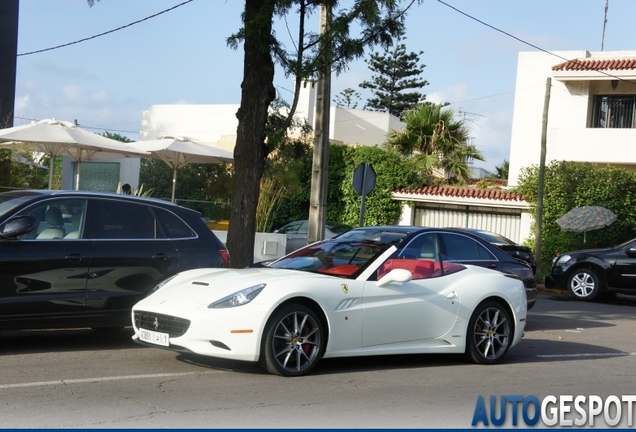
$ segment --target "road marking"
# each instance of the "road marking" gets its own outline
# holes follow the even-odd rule
[[[568,354],[564,354],[542,355],[537,355],[537,357],[542,358],[574,358],[597,357],[611,357],[632,356],[636,356],[636,353],[621,352],[617,353],[616,352],[612,353],[590,353]]]
[[[152,374],[139,375],[119,376],[93,378],[73,379],[50,381],[10,384],[0,385],[0,389],[46,386],[82,383],[95,383],[99,382],[123,380],[144,379],[152,378],[175,377],[198,375],[205,375],[219,373],[222,371],[211,371],[207,372],[196,372],[174,373]]]

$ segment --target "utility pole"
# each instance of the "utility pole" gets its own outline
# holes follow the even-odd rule
[[[320,44],[320,67],[317,85],[317,93],[316,114],[314,128],[315,135],[314,144],[309,216],[308,241],[310,243],[324,239],[326,216],[328,180],[329,146],[330,102],[331,76],[331,45],[327,37],[323,37]],[[329,34],[332,18],[332,8],[323,2],[321,10],[320,31],[322,37]]]
[[[546,90],[542,123],[541,146],[539,169],[537,205],[536,229],[535,236],[535,252],[537,264],[536,274],[540,276],[541,268],[541,251],[542,245],[541,241],[542,229],[543,203],[545,172],[545,166],[547,143],[547,130],[549,106],[551,87],[551,78],[548,76],[546,83]]]
[[[607,23],[607,19],[609,4],[609,0],[606,0],[606,3],[604,11],[604,22],[603,27],[602,38],[601,51],[605,50],[604,49],[604,42],[606,27]]]

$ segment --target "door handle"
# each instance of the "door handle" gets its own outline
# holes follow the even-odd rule
[[[446,298],[449,299],[456,299],[458,297],[456,291],[453,291],[447,295]]]
[[[496,269],[497,265],[498,264],[492,263],[488,265],[488,268],[492,269]]]
[[[82,255],[78,253],[73,253],[68,255],[67,256],[66,254],[65,259],[73,261],[80,261],[84,260],[85,257]]]
[[[153,259],[162,261],[166,261],[171,259],[171,257],[170,256],[160,252],[152,256]]]

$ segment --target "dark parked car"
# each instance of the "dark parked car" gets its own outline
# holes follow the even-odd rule
[[[487,231],[467,228],[462,228],[462,230],[475,235],[498,247],[513,257],[522,260],[529,264],[533,271],[533,273],[536,273],[536,268],[537,264],[530,248],[526,246],[518,244],[511,240],[501,235]]]
[[[287,224],[274,232],[286,235],[286,254],[290,253],[308,244],[308,220],[302,220],[293,222]],[[326,221],[325,226],[325,239],[329,239],[339,234],[350,230],[352,227],[348,225],[335,222]]]
[[[164,201],[119,194],[73,191],[22,190],[0,193],[0,330],[44,328],[120,328],[131,324],[130,309],[160,281],[182,270],[203,267],[229,267],[229,256],[225,247],[206,225],[199,213]]]
[[[528,304],[528,309],[532,308],[536,302],[537,294],[537,287],[534,273],[528,264],[514,258],[489,242],[462,229],[446,228],[427,228],[411,226],[378,226],[355,228],[336,237],[336,239],[349,239],[372,240],[397,244],[402,242],[409,234],[423,229],[436,235],[436,250],[443,260],[475,265],[488,268],[515,275],[523,281],[526,288]],[[416,250],[406,247],[403,253],[412,253],[414,258],[423,258],[432,251]]]
[[[591,301],[601,299],[605,293],[617,293],[636,294],[636,238],[611,248],[582,250],[562,254],[554,258],[551,273],[545,278],[545,286],[549,288],[568,289],[575,299]]]

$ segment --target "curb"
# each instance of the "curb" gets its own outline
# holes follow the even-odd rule
[[[547,288],[542,284],[538,284],[537,286],[537,290],[540,291],[556,294],[565,295],[570,295],[569,291],[556,288]]]

